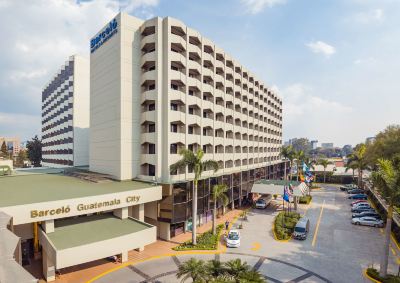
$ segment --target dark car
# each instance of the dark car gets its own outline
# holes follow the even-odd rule
[[[353,194],[349,196],[348,199],[358,199],[367,200],[367,198],[368,198],[366,194]]]
[[[361,208],[356,208],[351,210],[353,214],[354,213],[355,214],[363,212],[374,212],[374,209],[369,207],[359,207]]]
[[[355,189],[347,191],[348,194],[363,194],[364,192],[364,190],[360,189]]]
[[[353,213],[352,218],[371,217],[373,217],[377,219],[382,219],[380,215],[374,211],[367,211],[369,210],[358,213]]]

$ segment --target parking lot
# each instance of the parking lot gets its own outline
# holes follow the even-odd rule
[[[246,221],[238,220],[235,225],[244,224],[241,233],[241,246],[237,248],[228,248],[225,254],[217,255],[187,255],[164,258],[145,262],[110,273],[96,282],[177,282],[175,276],[177,264],[191,257],[206,259],[217,257],[224,261],[238,257],[255,267],[271,282],[370,282],[362,276],[363,269],[372,265],[379,268],[380,255],[383,248],[383,229],[371,227],[351,225],[350,200],[347,199],[347,193],[340,191],[337,187],[327,186],[323,189],[312,193],[314,199],[310,205],[302,205],[300,209],[311,221],[310,232],[307,239],[303,241],[291,240],[287,242],[279,242],[274,239],[272,231],[273,220],[278,212],[276,203],[263,210],[257,209],[251,210]],[[397,273],[398,266],[396,261],[400,251],[393,242],[391,248],[389,266],[390,272]],[[133,279],[137,277],[137,281]]]

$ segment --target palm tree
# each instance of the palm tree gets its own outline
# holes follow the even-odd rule
[[[390,239],[391,230],[393,214],[393,209],[394,205],[400,201],[400,163],[395,164],[395,163],[389,160],[383,159],[378,159],[378,170],[372,173],[371,175],[374,186],[376,187],[383,197],[388,205],[386,228],[385,229],[385,235],[384,248],[380,266],[380,277],[386,277],[387,273]]]
[[[323,172],[324,178],[324,183],[326,183],[326,169],[329,164],[331,164],[331,162],[329,160],[325,159],[320,159],[319,161],[318,159],[318,164],[323,166],[324,170],[323,169],[324,174]]]
[[[203,161],[204,151],[200,148],[196,153],[196,155],[193,151],[186,149],[182,149],[179,153],[183,158],[170,166],[170,172],[176,172],[179,170],[185,170],[187,166],[190,171],[194,170],[194,175],[192,197],[192,244],[195,245],[197,244],[196,238],[197,222],[197,193],[198,181],[200,180],[202,173],[206,170],[212,169],[215,173],[219,168],[217,161],[213,160],[209,160]]]
[[[244,272],[247,272],[251,270],[250,266],[245,262],[243,262],[242,264],[241,259],[233,259],[235,260],[231,260],[225,263],[227,273],[232,276],[236,279],[239,279],[239,275]],[[239,282],[238,280],[236,281]]]
[[[301,162],[305,159],[305,155],[304,151],[300,150],[299,151],[295,151],[294,158],[295,156],[297,168],[297,172],[296,181],[300,180],[299,179],[300,171],[300,166]]]
[[[218,260],[212,260],[208,262],[206,267],[207,269],[207,273],[211,276],[215,278],[216,278],[224,274],[225,272],[225,268],[222,262]]]
[[[292,171],[293,161],[295,157],[295,151],[291,145],[287,146],[283,146],[282,149],[281,154],[284,159],[288,159],[290,162],[289,180],[291,180],[292,175]],[[284,177],[286,181],[287,178],[286,173],[286,161],[285,164],[285,173]]]
[[[229,203],[229,199],[227,195],[225,193],[228,189],[228,187],[224,184],[217,184],[212,187],[211,196],[212,196],[213,204],[214,208],[213,209],[212,230],[214,235],[216,232],[216,215],[217,205],[217,201],[221,201],[222,202],[224,207]]]
[[[178,279],[182,278],[181,282],[185,282],[187,279],[191,278],[193,282],[202,282],[206,281],[207,276],[208,276],[205,262],[202,260],[198,260],[194,258],[191,258],[191,259],[179,265],[177,274],[176,275]]]
[[[346,167],[345,172],[349,171],[347,170],[352,170],[352,177],[354,183],[355,175],[355,169],[357,169],[357,164],[354,162],[350,160],[348,160],[346,164]]]
[[[358,171],[358,187],[361,188],[362,186],[362,182],[363,170],[367,169],[368,167],[368,163],[366,156],[366,145],[364,144],[360,144],[358,145],[357,145],[353,153],[348,156],[348,162],[354,162],[354,165]]]
[[[250,282],[253,283],[265,283],[266,281],[259,271],[253,269],[239,274],[239,282],[242,283]]]

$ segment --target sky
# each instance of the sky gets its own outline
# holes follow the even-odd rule
[[[400,0],[188,0],[97,0],[93,1],[53,0],[0,0],[1,35],[0,46],[0,136],[19,136],[23,141],[41,133],[41,90],[71,54],[79,54],[89,57],[89,39],[121,10],[143,19],[169,16],[179,19],[217,44],[275,91],[283,98],[284,118],[284,140],[295,137],[305,137],[323,142],[333,142],[337,145],[356,144],[377,133],[390,124],[399,124],[400,88]]]

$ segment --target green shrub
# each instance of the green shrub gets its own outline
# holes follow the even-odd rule
[[[173,250],[177,251],[192,250],[214,250],[218,249],[218,244],[221,233],[222,229],[223,231],[224,226],[223,224],[219,224],[216,228],[216,234],[214,235],[211,230],[208,231],[202,234],[197,237],[197,245],[193,245],[191,241],[187,241],[173,248]]]
[[[367,274],[374,279],[382,282],[383,283],[400,283],[400,277],[398,276],[392,275],[390,274],[383,278],[380,276],[378,271],[374,268],[367,268]]]
[[[301,217],[299,213],[295,212],[281,212],[276,216],[274,226],[275,232],[274,230],[276,237],[280,240],[286,240],[290,238],[293,232],[294,228],[296,224],[300,218]]]
[[[312,196],[311,195],[307,195],[305,196],[301,196],[299,199],[299,203],[302,204],[309,204],[311,202],[312,198]]]

